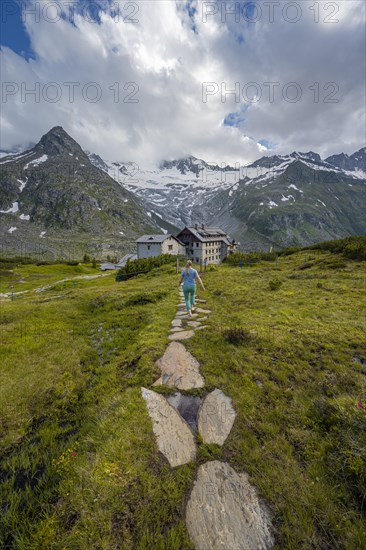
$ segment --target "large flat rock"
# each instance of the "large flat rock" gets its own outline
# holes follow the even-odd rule
[[[149,414],[153,424],[153,430],[156,437],[159,450],[167,459],[171,467],[175,467],[193,461],[196,456],[196,446],[193,433],[189,426],[182,418],[173,406],[169,404],[165,397],[157,393],[142,387],[141,392],[147,406]]]
[[[183,344],[176,342],[171,342],[168,346],[164,354],[155,364],[161,369],[161,377],[153,385],[166,385],[179,389],[186,390],[194,388],[200,388],[204,386],[204,380],[199,371],[199,364],[192,354],[187,351]]]
[[[180,341],[189,339],[193,337],[194,335],[194,331],[192,330],[187,330],[185,331],[177,332],[168,336],[168,339],[171,341]]]
[[[234,422],[236,414],[233,408],[231,399],[218,389],[216,389],[206,396],[200,408],[198,416],[198,429],[205,443],[215,443],[221,445],[224,443],[230,432]]]
[[[198,321],[189,321],[188,320],[187,325],[194,328],[200,327],[199,326],[202,324]]]
[[[196,480],[186,508],[186,526],[196,550],[266,550],[273,547],[274,542],[271,532],[271,520],[266,506],[260,503],[255,489],[249,482],[248,477],[245,473],[238,474],[228,464],[217,461],[212,461],[204,464],[199,467]]]
[[[211,313],[211,310],[199,308],[196,309],[197,313],[202,313],[207,314]]]

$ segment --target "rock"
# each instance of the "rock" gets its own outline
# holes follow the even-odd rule
[[[203,308],[198,308],[196,309],[197,313],[202,313],[207,314],[211,313],[211,310],[201,309]]]
[[[234,422],[236,414],[233,408],[231,399],[218,389],[216,389],[206,396],[200,408],[198,416],[198,428],[204,442],[207,443],[215,443],[221,445],[224,443],[230,432]]]
[[[192,327],[195,328],[199,327],[201,324],[200,322],[196,321],[187,321],[187,325]]]
[[[206,303],[206,300],[196,298],[195,302],[196,301],[198,303]]]
[[[189,339],[194,336],[194,331],[192,330],[189,330],[185,331],[177,332],[168,336],[168,339],[172,341],[182,340],[186,340]]]
[[[171,324],[172,324],[173,327],[182,327],[182,320],[180,319],[174,319]]]
[[[178,466],[193,461],[196,455],[196,447],[193,433],[186,422],[180,416],[173,406],[169,404],[165,397],[157,393],[142,387],[141,392],[147,406],[149,414],[153,424],[153,430],[156,437],[159,450],[168,460],[171,467]]]
[[[186,390],[194,388],[200,388],[204,386],[204,380],[199,371],[199,362],[186,349],[180,342],[171,342],[167,348],[164,354],[155,364],[161,369],[162,376],[153,385],[165,385],[179,389]]]
[[[203,325],[201,326],[196,328],[196,330],[202,330],[210,327],[207,326],[209,325]]]
[[[182,332],[182,328],[177,326],[178,327],[173,327],[170,331],[170,333],[181,332]]]
[[[272,527],[269,513],[266,506],[260,503],[255,489],[249,482],[248,477],[245,473],[237,474],[228,464],[217,461],[211,461],[199,466],[197,477],[186,508],[186,526],[196,550],[266,550],[273,547],[274,541],[271,532]]]
[[[190,426],[194,433],[197,433],[197,424],[198,410],[200,405],[202,401],[202,398],[189,395],[183,395],[177,391],[174,395],[167,397],[168,402],[179,412],[182,417],[188,424]]]
[[[188,315],[183,315],[178,317],[179,319],[186,320],[190,320],[198,317],[198,314],[192,314],[191,317]]]
[[[175,316],[180,318],[185,316],[186,314],[187,316],[187,311],[185,310],[181,310],[183,311],[179,311],[175,314],[177,315]]]

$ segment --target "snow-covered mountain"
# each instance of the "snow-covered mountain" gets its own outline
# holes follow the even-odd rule
[[[350,225],[347,221],[352,212],[336,214],[340,197],[335,192],[336,187],[343,196],[343,209],[348,210],[347,204],[353,195],[353,185],[360,191],[365,191],[366,172],[360,169],[360,164],[347,164],[346,168],[338,167],[339,162],[332,157],[322,160],[319,154],[310,151],[306,153],[298,152],[261,158],[246,166],[222,166],[189,156],[178,160],[164,161],[154,169],[148,170],[129,162],[107,161],[89,153],[90,160],[106,172],[121,185],[138,196],[152,216],[163,219],[176,226],[181,227],[198,222],[220,225],[237,239],[282,244],[303,244],[315,239],[342,236],[342,216],[344,220],[344,234],[362,231],[362,224]],[[276,239],[269,227],[264,234],[256,228],[255,220],[264,217],[278,217],[279,213],[285,216],[289,225],[298,225],[309,214],[309,223],[319,230],[307,230],[306,235],[300,235],[298,228],[294,231],[290,229]],[[365,158],[365,147],[350,157],[360,159]],[[353,216],[356,220],[362,217],[362,201]],[[318,215],[319,205],[326,211]],[[298,215],[293,217],[295,204]],[[328,207],[331,196],[331,202],[338,204]],[[334,232],[332,228],[332,216],[334,220]],[[289,221],[292,215],[293,222]]]

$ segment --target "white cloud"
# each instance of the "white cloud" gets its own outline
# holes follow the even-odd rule
[[[116,22],[108,13],[102,14],[100,25],[90,22],[81,15],[51,23],[43,18],[38,22],[31,15],[24,18],[36,58],[27,61],[7,48],[2,51],[3,80],[32,88],[38,82],[42,91],[50,97],[57,91],[55,87],[44,87],[50,82],[58,83],[61,99],[53,103],[42,98],[37,104],[31,95],[23,97],[20,91],[9,98],[3,107],[3,149],[36,141],[54,125],[62,125],[84,148],[95,152],[106,158],[133,161],[144,167],[165,158],[175,158],[191,153],[209,161],[247,163],[267,152],[257,141],[264,139],[276,144],[276,153],[288,153],[294,150],[315,150],[323,156],[342,151],[351,153],[363,145],[364,131],[364,3],[358,0],[339,1],[338,23],[325,23],[333,12],[324,10],[324,3],[319,3],[319,23],[314,22],[315,13],[300,1],[302,16],[298,23],[289,23],[277,10],[272,24],[266,11],[256,24],[229,15],[223,22],[219,12],[203,21],[204,3],[196,1],[190,4],[197,10],[189,17],[185,2],[150,0],[138,3],[137,23]],[[250,107],[244,111],[240,128],[224,126],[223,121],[229,113],[242,110],[232,94],[223,103],[220,92],[202,102],[202,82],[226,83],[227,89],[232,89],[238,81],[241,90],[246,83],[257,82],[263,95],[257,103],[243,102]],[[302,99],[296,103],[284,101],[281,91],[289,81],[301,85]],[[324,103],[325,94],[333,91],[322,87],[328,82],[336,82],[338,103]],[[95,82],[103,95],[97,103],[88,102],[96,91],[95,85],[80,93],[84,85]],[[268,101],[268,88],[264,82],[279,82],[273,103]],[[314,102],[314,91],[308,87],[319,81],[320,102]],[[70,101],[68,82],[77,82],[74,101]],[[124,2],[118,2],[123,16],[129,13]],[[115,95],[117,88],[119,82],[119,101]],[[129,98],[138,99],[138,103],[128,102]],[[286,16],[295,17],[290,8]],[[127,82],[137,83],[124,89]]]

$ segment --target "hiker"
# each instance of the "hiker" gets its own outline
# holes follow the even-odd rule
[[[201,286],[203,291],[205,291],[205,288],[199,275],[197,271],[192,268],[192,261],[188,260],[186,266],[183,270],[178,284],[178,289],[184,280],[183,291],[186,303],[186,307],[189,317],[193,316],[192,315],[192,308],[195,302],[196,283],[194,279],[198,280]]]

